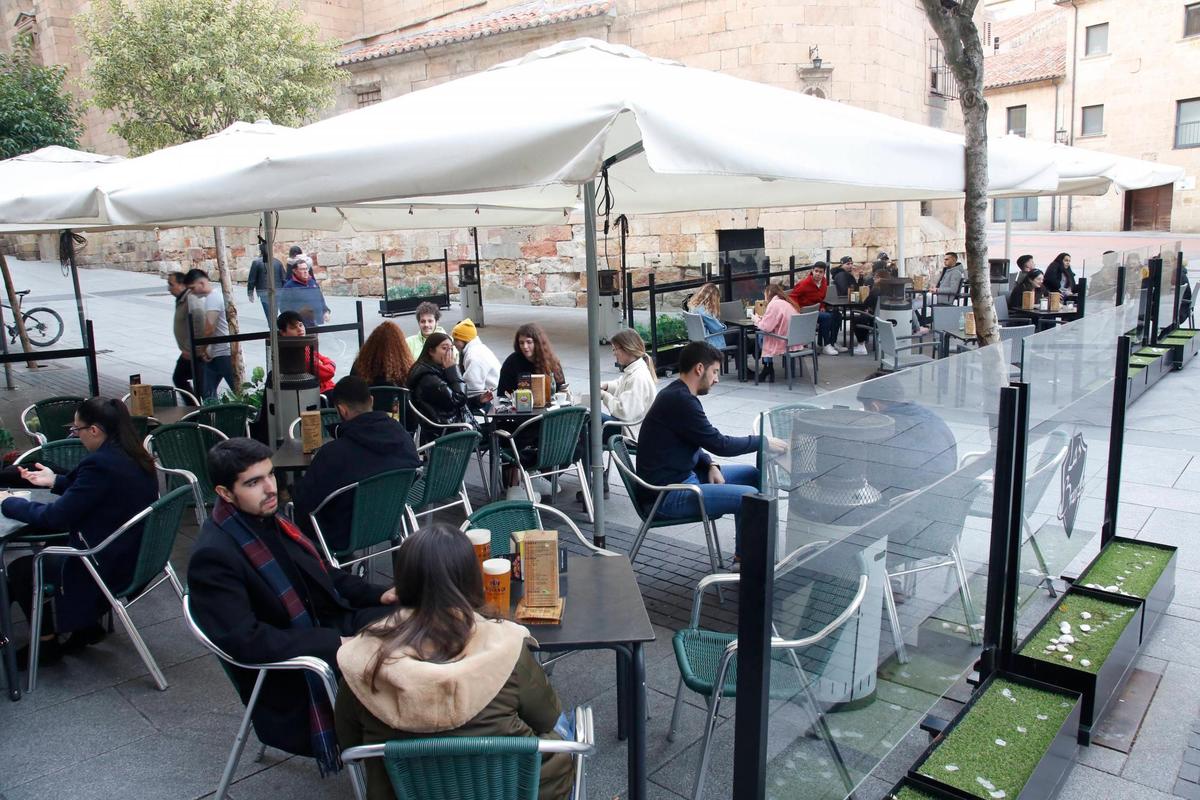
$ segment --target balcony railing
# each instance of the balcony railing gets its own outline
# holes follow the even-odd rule
[[[1176,124],[1175,139],[1175,148],[1181,148],[1200,147],[1200,121],[1192,122],[1182,123]]]
[[[959,95],[958,86],[950,67],[946,61],[940,40],[935,37],[928,40],[929,92],[933,95],[949,99],[958,99]]]

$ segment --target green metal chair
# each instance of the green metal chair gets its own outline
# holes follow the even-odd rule
[[[629,559],[634,562],[646,536],[651,529],[689,524],[701,523],[704,530],[712,573],[724,572],[724,562],[714,519],[709,516],[704,506],[702,492],[697,484],[673,484],[662,486],[651,485],[637,475],[625,440],[619,434],[610,437],[609,446],[627,492],[641,521],[641,525],[631,548]],[[700,513],[697,517],[659,518],[658,512],[664,498],[668,492],[677,490],[694,492],[698,497]],[[639,496],[653,493],[653,500],[648,507]]]
[[[413,511],[414,526],[416,518],[462,504],[468,517],[473,511],[465,486],[465,475],[478,449],[482,436],[478,431],[466,430],[444,435],[418,449],[424,460],[420,475],[408,493],[408,504]]]
[[[21,415],[21,423],[25,432],[36,445],[68,438],[70,435],[69,426],[73,423],[76,410],[87,398],[75,396],[55,396],[36,402],[24,409]]]
[[[594,521],[593,504],[589,483],[582,458],[577,458],[576,453],[582,430],[587,420],[587,412],[583,407],[571,406],[547,411],[524,422],[512,431],[496,430],[497,435],[507,444],[507,451],[501,446],[500,455],[503,461],[518,468],[527,496],[532,500],[536,497],[531,483],[533,477],[549,478],[556,496],[558,477],[562,473],[574,471],[580,481],[584,503],[589,521]],[[537,426],[538,436],[536,458],[532,467],[527,469],[521,462],[517,441],[524,430]]]
[[[325,556],[334,567],[343,568],[399,549],[407,523],[415,531],[417,524],[412,510],[405,501],[418,477],[416,469],[399,469],[381,473],[338,489],[326,497],[309,515],[313,530]],[[321,512],[331,501],[350,492],[354,493],[351,517],[351,535],[346,547],[338,550],[331,549],[320,527]],[[373,548],[385,543],[391,544],[386,549],[370,552]],[[354,554],[366,550],[366,555],[354,558]]]
[[[518,531],[545,529],[543,514],[555,518],[555,524],[563,523],[584,547],[593,553],[604,556],[615,556],[614,552],[598,547],[588,540],[571,519],[563,512],[550,506],[525,500],[515,500],[492,503],[472,513],[460,527],[464,531],[477,528],[490,530],[492,536],[490,550],[494,556],[510,553],[511,534]]]
[[[71,438],[48,442],[38,447],[33,448],[21,454],[14,463],[21,466],[27,466],[37,463],[66,472],[73,470],[89,453],[78,438]]]
[[[409,389],[402,387],[381,385],[368,387],[372,398],[374,411],[382,411],[391,415],[409,429],[408,417],[409,397]]]
[[[206,506],[215,502],[216,495],[214,486],[208,472],[207,457],[208,450],[218,442],[230,438],[216,428],[192,422],[181,422],[156,428],[144,439],[144,447],[155,459],[158,469],[165,474],[168,488],[172,489],[179,485],[181,480],[192,487],[198,525],[204,525]]]
[[[195,395],[183,389],[166,385],[152,385],[152,402],[154,408],[164,408],[194,406],[200,406],[201,402]],[[132,393],[126,393],[120,400],[127,403]]]
[[[734,574],[715,574],[702,578],[695,589],[689,626],[673,635],[672,643],[680,673],[667,739],[675,741],[684,686],[708,699],[708,712],[692,797],[698,800],[702,797],[710,754],[711,740],[723,697],[736,698],[738,635],[702,629],[699,624],[704,591],[710,587],[737,583],[741,576]],[[785,701],[800,697],[819,738],[823,740],[848,792],[853,792],[854,785],[818,703],[811,690],[811,681],[800,663],[798,652],[821,642],[858,613],[866,595],[868,579],[865,573],[858,577],[857,592],[837,617],[814,634],[793,640],[784,640],[773,627],[769,681],[769,692],[772,699]],[[827,540],[802,546],[783,559],[775,568],[776,580],[802,563],[811,552],[827,545]]]
[[[256,681],[250,695],[219,785],[214,796],[216,800],[226,800],[230,783],[245,747],[254,712],[263,683],[269,672],[290,671],[308,671],[317,675],[326,690],[331,706],[335,706],[337,694],[337,678],[331,666],[319,657],[301,656],[278,662],[260,663],[240,662],[231,657],[213,643],[197,623],[190,608],[190,598],[186,593],[183,597],[183,618],[186,626],[201,644],[218,658],[231,682],[236,684],[233,670],[242,669],[257,672]],[[357,764],[349,763],[348,771],[356,800],[365,800],[366,796],[364,781]]]
[[[321,422],[322,444],[331,441],[334,437],[331,432],[342,422],[339,412],[334,408],[320,408]],[[297,439],[301,421],[301,417],[297,417],[289,426],[287,430],[287,435],[289,439]]]
[[[258,409],[248,404],[240,403],[226,403],[201,407],[183,417],[182,422],[192,422],[206,425],[222,432],[227,438],[250,437],[250,422],[257,415]]]
[[[127,609],[167,580],[182,599],[182,586],[170,563],[170,556],[176,540],[184,510],[192,496],[192,488],[184,486],[171,491],[137,514],[95,547],[84,549],[66,546],[47,547],[35,553],[33,567],[34,583],[29,655],[28,691],[33,692],[36,687],[43,604],[38,600],[44,596],[43,559],[49,556],[81,558],[85,567],[115,612],[161,692],[168,688],[168,683],[134,624]],[[109,587],[96,570],[95,558],[115,541],[140,526],[142,532],[133,577],[127,586]]]
[[[342,752],[342,760],[348,764],[381,757],[396,800],[537,800],[542,756],[554,753],[571,753],[575,760],[575,779],[571,797],[577,800],[587,797],[584,759],[595,752],[593,715],[590,706],[580,706],[575,709],[576,737],[574,741],[528,737],[461,737],[451,736],[405,740],[353,747]]]

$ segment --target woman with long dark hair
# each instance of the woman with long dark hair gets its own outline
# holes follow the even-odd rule
[[[461,530],[436,522],[417,531],[399,549],[395,564],[395,585],[400,609],[341,645],[337,659],[343,678],[335,711],[336,731],[341,748],[426,736],[551,736],[561,712],[560,702],[526,643],[532,638],[527,628],[509,621],[485,619],[479,612],[484,603],[481,571],[472,545]],[[538,800],[555,800],[569,795],[573,780],[570,755],[558,754],[543,757]],[[394,797],[386,771],[378,759],[367,764],[368,799],[385,800]]]
[[[116,399],[92,398],[79,404],[70,430],[90,453],[72,472],[60,476],[41,464],[20,471],[23,478],[35,486],[48,488],[62,497],[51,503],[34,502],[0,491],[0,511],[5,516],[50,532],[69,532],[69,546],[84,549],[98,545],[124,523],[155,501],[157,493],[154,462],[135,433],[127,407]],[[50,558],[43,560],[46,585],[54,585],[53,614],[44,616],[39,660],[44,664],[103,639],[106,629],[97,620],[109,608],[105,598],[79,558]],[[141,536],[140,528],[123,536],[92,560],[107,585],[116,590],[124,589],[133,577]],[[12,596],[30,618],[32,607],[32,556],[15,560],[8,570]],[[57,636],[68,633],[72,636],[61,646]]]
[[[1035,307],[1045,293],[1044,282],[1044,275],[1041,270],[1034,268],[1022,276],[1008,297],[1009,310],[1010,316],[1030,316],[1023,313],[1023,297],[1025,292],[1030,291],[1034,292]]]
[[[383,321],[368,337],[359,352],[351,368],[351,373],[364,379],[372,386],[393,386],[402,387],[406,385],[408,376],[414,364],[414,357],[399,326],[392,321]]]
[[[1057,255],[1047,268],[1044,277],[1044,287],[1047,292],[1058,292],[1064,295],[1074,295],[1077,290],[1077,280],[1071,268],[1071,256],[1064,252]]]
[[[500,395],[511,394],[517,387],[519,377],[523,374],[545,374],[551,379],[551,393],[562,391],[567,385],[561,364],[554,352],[545,330],[538,323],[525,323],[518,328],[514,337],[513,351],[506,359],[501,368],[497,391]]]
[[[412,404],[424,417],[438,424],[445,424],[470,421],[467,390],[459,368],[455,362],[455,348],[449,334],[434,332],[426,338],[421,354],[408,377],[408,387]],[[432,429],[422,424],[422,441],[430,441],[440,435],[440,429]]]

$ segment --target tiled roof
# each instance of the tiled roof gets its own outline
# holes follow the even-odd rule
[[[1065,77],[1066,69],[1067,14],[1057,8],[1050,8],[1027,15],[998,21],[992,25],[992,36],[1000,40],[999,51],[984,58],[984,89],[991,89]]]
[[[601,16],[612,13],[615,0],[596,0],[552,5],[544,0],[535,0],[506,8],[492,14],[433,30],[424,30],[392,37],[387,40],[346,51],[336,60],[339,66],[491,36],[507,32],[530,29],[553,24]]]

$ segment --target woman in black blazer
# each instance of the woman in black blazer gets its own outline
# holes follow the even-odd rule
[[[126,405],[115,399],[93,398],[79,404],[71,429],[90,454],[68,475],[58,475],[40,463],[21,471],[22,477],[35,486],[49,488],[62,497],[51,503],[34,502],[0,491],[0,513],[47,532],[69,532],[69,546],[84,549],[97,545],[158,498],[154,463],[136,435]],[[105,598],[79,558],[46,558],[42,564],[47,585],[54,585],[53,614],[43,616],[41,663],[57,660],[62,654],[99,641],[106,632],[98,620],[109,608]],[[106,548],[94,561],[101,576],[112,591],[122,591],[133,578],[141,537],[140,526]],[[32,608],[32,556],[15,560],[8,570],[12,595],[29,618]],[[72,633],[65,645],[58,644],[58,634]]]

